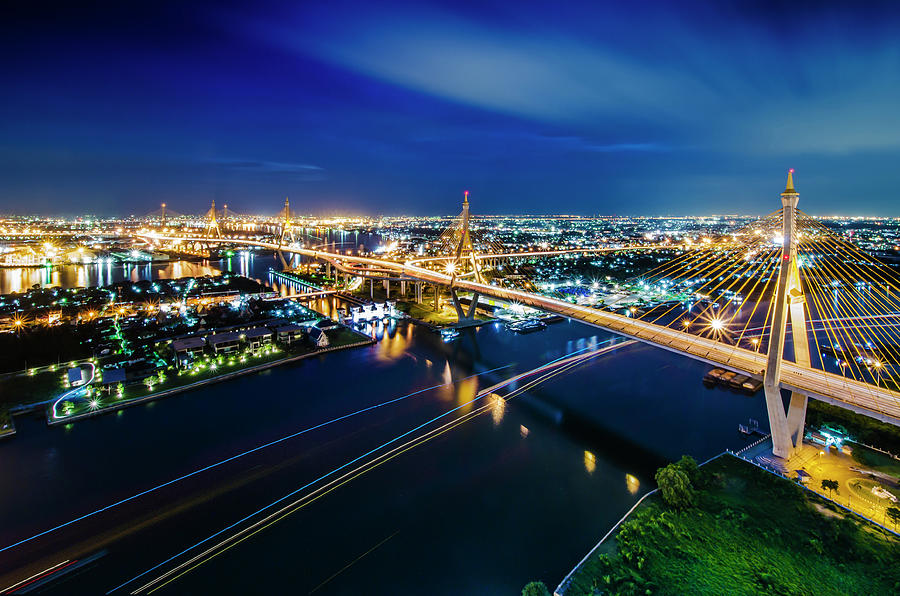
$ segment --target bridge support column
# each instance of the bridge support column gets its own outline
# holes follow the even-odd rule
[[[458,316],[458,321],[462,322],[466,320],[466,316],[463,310],[462,306],[460,302],[455,288],[451,288],[450,291],[452,301]]]
[[[390,280],[384,280],[384,287],[386,291],[386,298],[390,300]]]
[[[480,295],[478,292],[474,292],[471,301],[468,312],[466,316],[467,320],[474,320],[474,316],[476,311],[477,305]]]
[[[407,287],[406,283],[408,283],[404,280],[401,280],[400,285],[401,283],[401,290],[400,288],[401,295],[405,297],[407,293]]]
[[[797,248],[795,224],[795,211],[800,195],[793,189],[792,170],[788,175],[786,189],[781,195],[783,207],[783,250],[775,297],[774,310],[770,331],[766,368],[764,374],[764,387],[774,455],[788,459],[802,443],[808,397],[797,392],[792,393],[788,414],[785,413],[781,392],[780,374],[783,358],[787,322],[790,317],[795,363],[809,368],[810,360],[805,311],[805,300],[797,263]]]
[[[472,299],[467,311],[464,310],[458,296],[457,292],[455,288],[451,288],[450,292],[452,300],[458,316],[458,322],[473,321],[478,301],[480,296],[478,292],[473,293]]]
[[[436,313],[440,307],[440,289],[438,285],[434,283],[434,298],[433,309]]]
[[[326,261],[326,277],[330,279],[332,276],[332,266],[330,261]]]
[[[370,283],[370,298],[374,299],[374,279],[371,278],[369,279]]]

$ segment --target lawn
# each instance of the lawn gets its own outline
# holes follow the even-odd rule
[[[853,458],[865,467],[891,475],[896,478],[900,478],[900,461],[889,456],[860,446],[856,446],[853,452]]]
[[[900,544],[894,537],[826,502],[791,482],[774,476],[736,457],[723,456],[701,468],[706,487],[698,492],[697,506],[682,510],[670,508],[656,492],[621,526],[614,538],[578,569],[566,596],[600,593],[642,594],[818,594],[887,594],[900,592]]]
[[[47,400],[59,395],[66,390],[63,380],[68,367],[64,366],[53,371],[46,370],[30,375],[26,373],[8,376],[0,381],[0,409]]]
[[[370,339],[369,337],[345,327],[336,327],[326,331],[326,335],[329,340],[329,347],[338,347],[356,343]]]

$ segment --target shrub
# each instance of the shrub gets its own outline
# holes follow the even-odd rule
[[[677,509],[685,509],[693,506],[696,502],[696,494],[689,476],[677,463],[668,465],[658,470],[655,477],[663,499],[670,507]]]
[[[540,581],[532,581],[525,585],[521,593],[524,596],[550,596],[550,592],[544,583]]]

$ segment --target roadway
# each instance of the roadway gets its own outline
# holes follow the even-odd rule
[[[499,287],[457,277],[453,283],[456,288],[506,300],[575,319],[595,327],[614,332],[663,349],[762,380],[766,363],[766,355],[733,345],[614,313],[603,311],[524,291]],[[900,426],[900,393],[816,369],[804,367],[784,360],[781,375],[783,389],[800,392],[814,398],[896,425]],[[424,267],[427,262],[441,259],[422,259],[400,262],[367,257],[343,255],[319,250],[267,242],[223,238],[203,240],[250,245],[271,250],[289,252],[330,262],[341,271],[359,276],[359,266],[369,267],[398,277],[450,286],[451,275]],[[570,253],[597,253],[636,249],[647,249],[651,247],[612,247],[561,251],[541,251],[530,253],[505,253],[501,255],[482,255],[481,258],[522,258]],[[194,241],[198,238],[166,236],[149,233],[142,237],[168,241]]]

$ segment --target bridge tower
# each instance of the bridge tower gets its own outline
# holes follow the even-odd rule
[[[207,222],[205,233],[211,237],[221,237],[221,233],[216,215],[215,201],[212,200],[211,207],[205,215]]]
[[[161,213],[162,227],[165,228],[166,226],[166,203],[162,203],[161,206]]]
[[[783,246],[767,355],[767,361],[764,377],[764,388],[773,445],[773,453],[777,456],[787,458],[802,444],[808,396],[795,391],[792,392],[788,411],[785,415],[781,391],[781,368],[783,360],[787,320],[790,316],[793,343],[794,361],[799,365],[809,367],[810,361],[805,308],[806,301],[801,283],[797,259],[796,211],[799,195],[794,188],[791,169],[788,173],[786,188],[781,194],[783,209],[782,225]]]
[[[289,237],[291,242],[295,242],[293,231],[291,211],[288,198],[286,196],[284,206],[279,214],[279,218],[281,221],[281,229],[279,233],[278,242],[279,245],[284,244],[286,237]]]
[[[454,285],[458,275],[467,273],[470,265],[475,281],[479,283],[485,283],[483,278],[475,249],[471,239],[470,230],[470,215],[467,189],[464,193],[464,199],[459,228],[459,240],[454,252],[452,260],[448,261],[447,270],[451,274],[450,289],[452,300],[460,322],[466,322],[474,320],[474,316],[479,296],[478,292],[474,293],[467,312],[463,310]]]
[[[293,244],[295,240],[292,223],[291,211],[288,198],[286,196],[284,206],[278,216],[281,221],[281,228],[278,234],[277,243],[279,248],[276,252],[284,270],[290,269],[288,262],[280,248],[285,242],[288,237]]]

